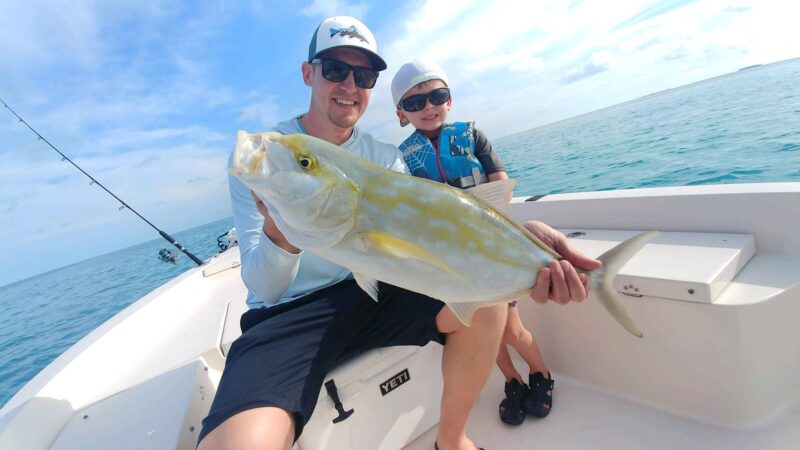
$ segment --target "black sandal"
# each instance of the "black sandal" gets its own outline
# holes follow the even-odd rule
[[[529,394],[528,388],[524,383],[520,383],[517,379],[512,379],[512,381],[505,384],[504,390],[506,398],[502,400],[499,406],[499,415],[502,422],[511,425],[519,425],[524,421],[525,415],[525,411],[523,408],[523,402]]]
[[[552,393],[554,386],[554,382],[549,373],[546,379],[540,371],[533,374],[529,374],[530,392],[528,396],[523,402],[523,407],[526,413],[536,417],[546,417],[551,411],[553,402],[552,397]]]

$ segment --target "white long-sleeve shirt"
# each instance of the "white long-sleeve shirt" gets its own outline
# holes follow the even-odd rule
[[[248,290],[247,304],[251,308],[267,307],[292,300],[352,276],[349,270],[304,251],[298,254],[289,253],[274,244],[270,238],[263,233],[263,217],[258,211],[248,188],[236,177],[229,175],[229,183],[233,216],[241,255],[241,276]],[[351,136],[341,147],[373,162],[396,171],[409,173],[399,149],[395,146],[377,141],[369,134],[355,128]],[[280,123],[271,130],[284,134],[305,133],[298,116],[288,121]]]

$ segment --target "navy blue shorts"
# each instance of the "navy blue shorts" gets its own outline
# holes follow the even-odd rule
[[[227,419],[242,411],[267,406],[279,407],[294,414],[295,441],[312,415],[325,377],[340,361],[365,350],[402,345],[423,346],[431,341],[444,343],[444,335],[438,332],[435,319],[444,303],[426,296],[385,284],[379,286],[379,302],[374,302],[353,280],[346,280],[298,299],[272,307],[247,311],[241,318],[242,335],[232,344],[221,380],[208,415],[204,420],[199,440]]]

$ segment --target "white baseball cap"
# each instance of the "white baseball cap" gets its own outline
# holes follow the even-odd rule
[[[440,79],[449,87],[449,83],[446,74],[440,66],[432,62],[420,59],[415,59],[400,67],[400,68],[394,76],[391,85],[392,96],[395,106],[399,106],[400,101],[405,94],[416,85],[429,80]]]
[[[310,62],[320,54],[328,50],[339,47],[355,48],[363,52],[370,60],[374,69],[378,71],[385,70],[387,66],[385,62],[377,53],[377,43],[371,31],[360,20],[347,16],[338,16],[325,19],[317,28],[312,37],[309,48],[308,62]]]

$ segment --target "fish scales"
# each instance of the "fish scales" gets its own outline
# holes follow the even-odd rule
[[[536,280],[538,270],[559,256],[526,230],[503,213],[515,181],[505,180],[486,184],[464,191],[439,183],[394,172],[358,157],[335,145],[307,135],[281,135],[277,133],[248,134],[240,130],[230,171],[262,198],[278,228],[292,244],[351,270],[358,284],[377,302],[377,282],[381,281],[421,293],[445,302],[463,323],[469,324],[475,310],[493,303],[509,301],[529,294]],[[657,232],[646,232],[629,239],[599,258],[609,270],[599,269],[587,274],[600,302],[623,327],[636,336],[642,336],[609,283],[616,271]]]
[[[402,286],[416,285],[418,291],[421,284],[428,295],[446,301],[484,300],[503,300],[532,286],[538,269],[552,258],[542,252],[522,233],[509,233],[502,217],[478,205],[476,200],[466,197],[454,198],[450,189],[441,189],[440,185],[432,184],[420,190],[416,179],[398,174],[397,176],[357,180],[362,190],[356,223],[352,231],[347,237],[330,249],[321,249],[317,253],[349,268],[354,271],[376,271],[376,264],[381,266],[382,281]],[[415,259],[383,258],[379,250],[359,245],[360,233],[377,230],[427,249],[461,276],[455,278],[447,271]]]
[[[435,245],[451,253],[464,254],[477,254],[508,267],[528,270],[548,263],[551,259],[522,233],[507,233],[506,219],[478,203],[477,199],[460,195],[455,202],[451,188],[438,189],[445,186],[438,183],[423,191],[425,196],[407,194],[420,192],[418,183],[409,183],[408,177],[400,176],[382,180],[380,189],[372,186],[379,181],[367,181],[362,198],[362,208],[369,208],[361,214],[367,217],[385,217],[386,213],[393,219],[386,224],[394,227],[395,232],[429,245]],[[475,248],[469,249],[469,244]]]

